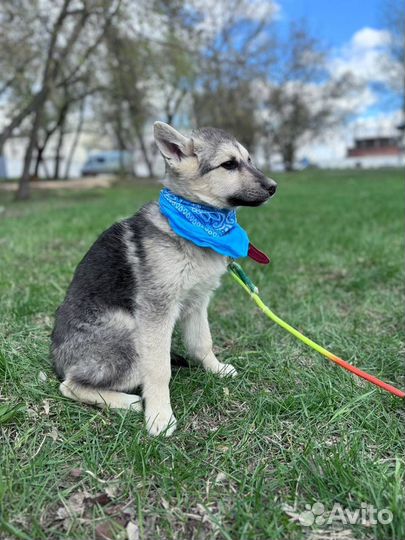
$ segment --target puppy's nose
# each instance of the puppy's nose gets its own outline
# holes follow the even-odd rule
[[[277,183],[271,178],[265,177],[264,174],[260,182],[261,187],[268,192],[269,196],[270,197],[274,195],[276,191],[277,187]]]
[[[274,184],[272,184],[268,187],[268,191],[270,195],[271,196],[272,196],[276,193],[277,185],[275,182]]]
[[[270,197],[274,195],[276,192],[277,187],[277,183],[272,179],[270,178],[266,178],[267,182],[266,183],[266,188],[268,192]]]

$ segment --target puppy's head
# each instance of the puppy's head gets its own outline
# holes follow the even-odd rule
[[[219,208],[233,208],[239,206],[259,206],[265,202],[274,195],[277,185],[275,181],[267,177],[254,166],[247,150],[232,136],[222,130],[214,128],[203,128],[193,131],[190,137],[186,137],[167,124],[157,121],[154,125],[154,135],[156,143],[166,162],[166,176],[164,184],[178,194],[192,201],[205,204]]]

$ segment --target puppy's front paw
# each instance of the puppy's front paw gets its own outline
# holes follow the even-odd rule
[[[153,436],[156,436],[163,432],[166,437],[170,436],[174,432],[176,428],[176,419],[173,414],[171,410],[167,411],[162,411],[157,412],[153,411],[146,411],[146,425],[148,433]]]
[[[217,374],[221,377],[236,377],[238,373],[236,369],[230,364],[228,364],[218,363],[218,367],[216,371]]]

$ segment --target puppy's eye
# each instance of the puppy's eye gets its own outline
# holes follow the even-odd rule
[[[252,160],[250,156],[249,156],[247,160],[250,165],[252,162]]]
[[[225,168],[227,170],[232,170],[237,169],[239,165],[237,161],[235,160],[230,160],[221,164],[221,167]]]

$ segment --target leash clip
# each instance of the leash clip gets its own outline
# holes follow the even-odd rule
[[[234,261],[228,265],[228,270],[232,272],[244,283],[251,293],[256,294],[258,294],[259,290],[258,288],[252,281],[244,271],[240,265]]]

